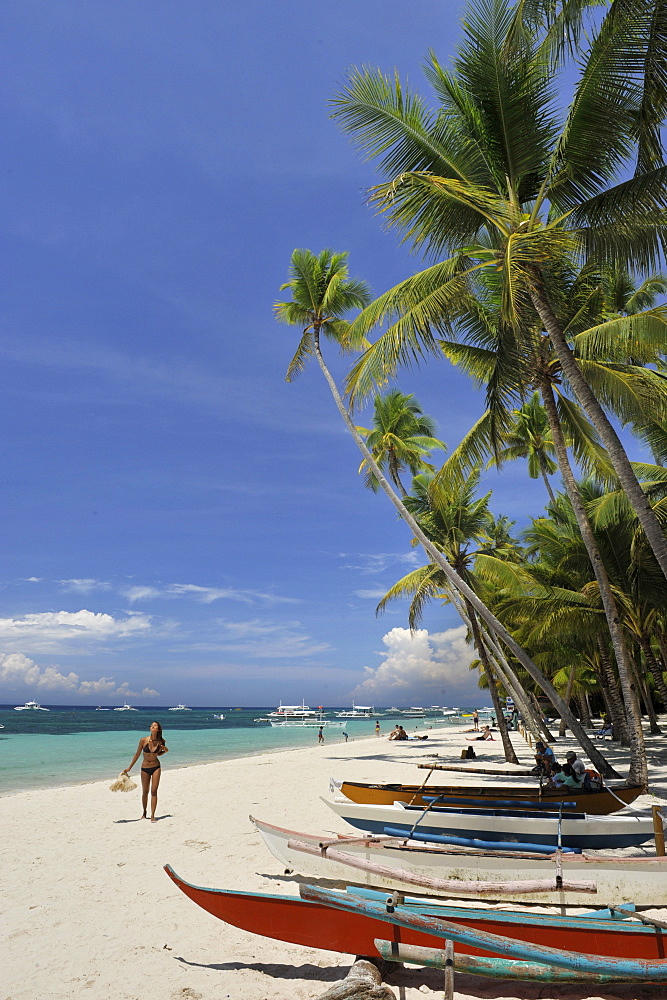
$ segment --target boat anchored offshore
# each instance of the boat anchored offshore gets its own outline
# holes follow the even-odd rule
[[[301,705],[282,705],[281,702],[275,711],[267,713],[266,717],[272,724],[274,720],[280,721],[284,720],[305,719],[316,719],[318,714],[316,710],[311,710],[303,701]]]
[[[353,701],[352,710],[345,710],[335,713],[337,718],[352,719],[363,719],[373,717],[375,714],[373,706],[363,706],[355,705]]]
[[[345,722],[337,720],[324,719],[322,715],[311,717],[277,720],[271,718],[270,723],[273,728],[299,728],[303,727],[312,728],[344,728]]]
[[[189,707],[184,704],[179,704],[179,705],[169,708],[168,711],[192,711]]]
[[[114,708],[114,711],[118,712],[127,711],[137,711],[139,710],[125,703],[123,706]]]
[[[23,711],[27,710],[32,711],[43,711],[47,712],[51,709],[45,708],[35,701],[28,701],[22,706],[15,706],[13,710],[19,711]]]

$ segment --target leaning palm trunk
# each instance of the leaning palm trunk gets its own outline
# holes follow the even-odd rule
[[[504,655],[493,633],[489,632],[482,622],[478,621],[480,632],[492,662],[494,671],[511,695],[526,724],[536,738],[542,736],[550,743],[553,739],[552,735],[526,696],[520,681]],[[467,614],[466,606],[455,589],[451,585],[447,585],[446,590],[448,598],[472,632],[472,627]]]
[[[622,746],[630,746],[630,739],[626,714],[609,654],[607,642],[599,633],[597,639],[598,648],[600,653],[600,660],[605,681],[605,688],[612,710],[612,720],[614,728],[614,733]]]
[[[499,695],[496,681],[485,644],[481,634],[478,620],[474,610],[469,601],[466,601],[466,610],[472,633],[474,645],[479,655],[496,715],[497,723],[503,745],[506,761],[518,765],[519,761],[510,738]]]
[[[526,724],[536,739],[541,737],[549,743],[553,741],[553,737],[540,715],[536,713],[530,701],[525,698],[525,694],[502,652],[487,630],[482,629],[484,641],[490,651],[490,656],[494,667],[494,671],[513,698],[516,705],[523,717]],[[512,681],[512,677],[516,682],[516,686]]]
[[[333,378],[327,367],[321,352],[319,338],[319,328],[315,326],[313,332],[314,350],[319,364],[343,420],[382,488],[400,515],[406,522],[429,556],[443,571],[445,575],[463,596],[468,599],[481,618],[487,625],[509,649],[547,696],[559,713],[564,715],[573,734],[598,770],[606,777],[620,777],[596,747],[551,683],[541,672],[501,623],[456,572],[443,555],[433,544],[387,481],[349,415]]]
[[[592,727],[592,718],[587,700],[583,691],[576,692],[576,699],[579,710],[579,714],[583,724],[589,731]]]
[[[555,496],[548,477],[544,456],[540,452],[538,459],[541,474],[551,503],[555,503]]]
[[[587,551],[599,590],[616,658],[630,734],[630,746],[631,754],[629,780],[633,783],[647,785],[648,775],[641,719],[631,678],[632,670],[618,611],[608,576],[570,464],[562,428],[558,416],[552,385],[546,380],[540,388],[551,431],[561,475]]]
[[[572,666],[569,673],[565,695],[565,700],[569,706],[571,700],[576,668]],[[566,734],[566,721],[561,717],[559,728],[559,737],[564,738]]]
[[[536,280],[530,289],[531,300],[548,334],[555,353],[578,401],[598,433],[622,487],[643,529],[650,546],[666,578],[667,574],[667,540],[646,496],[637,479],[619,437],[583,374],[567,341],[542,285],[541,276],[535,274]]]
[[[648,668],[653,676],[656,690],[659,694],[664,707],[667,711],[667,688],[661,667],[656,659],[651,646],[650,639],[643,631],[639,636],[638,640],[645,658]]]

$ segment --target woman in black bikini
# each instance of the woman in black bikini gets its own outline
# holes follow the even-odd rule
[[[160,723],[153,721],[150,726],[150,735],[140,739],[136,753],[130,765],[123,773],[128,774],[140,756],[143,756],[141,769],[143,818],[147,818],[147,810],[149,787],[151,792],[151,822],[155,822],[155,813],[157,805],[157,790],[159,785],[161,770],[159,757],[168,751],[164,740]]]

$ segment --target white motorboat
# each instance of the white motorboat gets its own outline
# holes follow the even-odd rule
[[[335,713],[337,718],[354,719],[372,718],[375,714],[373,706],[363,706],[355,705],[353,701],[352,709]]]
[[[179,705],[169,708],[168,711],[191,711],[191,709],[187,706],[183,704],[179,704]]]
[[[39,711],[44,711],[46,712],[51,711],[47,708],[45,708],[35,701],[28,701],[22,706],[15,706],[13,710],[20,711],[28,710]]]
[[[270,719],[271,726],[275,728],[299,728],[303,727],[314,728],[344,728],[346,723],[342,721],[325,719],[320,716],[314,718],[288,719],[278,720]]]
[[[114,711],[118,712],[127,711],[137,711],[139,710],[125,703],[123,706],[114,708]]]
[[[95,710],[96,711],[109,711],[110,709],[105,707],[99,706],[97,706]]]
[[[316,719],[318,715],[317,711],[310,709],[303,701],[301,705],[282,705],[281,702],[276,710],[267,714],[268,720],[273,723],[274,719],[279,721],[283,720],[306,719]]]
[[[224,714],[220,713],[218,714],[213,714],[213,719],[221,721],[225,718]]]

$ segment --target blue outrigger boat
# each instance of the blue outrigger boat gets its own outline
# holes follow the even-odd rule
[[[399,801],[389,805],[363,804],[340,798],[321,797],[322,801],[339,816],[352,826],[367,833],[397,837],[408,837],[425,842],[503,849],[510,844],[531,845],[548,853],[558,846],[575,850],[608,850],[641,845],[655,836],[651,814],[625,811],[609,815],[593,815],[560,809],[555,811],[539,804],[530,809],[500,808],[495,809],[454,807],[439,804],[436,798],[426,806],[409,806]]]

